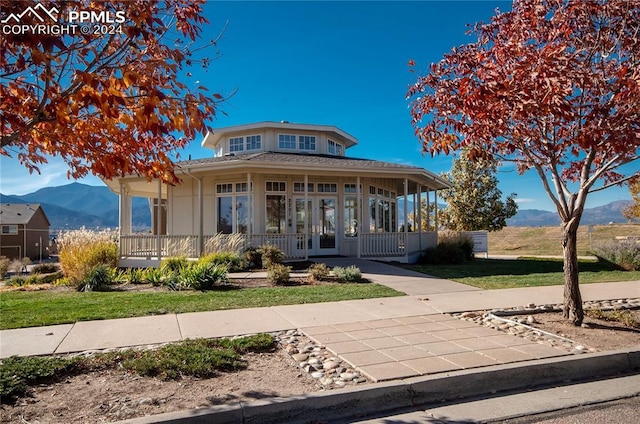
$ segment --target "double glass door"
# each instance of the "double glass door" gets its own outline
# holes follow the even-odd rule
[[[332,255],[338,253],[337,239],[336,237],[337,231],[336,227],[337,219],[337,198],[329,196],[315,196],[306,198],[306,208],[305,206],[305,197],[298,197],[294,199],[295,205],[295,210],[296,232],[299,234],[307,234],[306,241],[299,241],[297,246],[298,250],[308,249],[308,255]]]

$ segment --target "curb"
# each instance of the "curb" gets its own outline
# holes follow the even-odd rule
[[[374,413],[382,413],[405,408],[456,399],[491,394],[502,391],[517,390],[563,382],[607,377],[619,374],[638,372],[640,368],[640,347],[631,349],[529,361],[524,366],[521,362],[432,375],[372,384],[353,388],[335,390],[285,398],[277,398],[175,412],[136,418],[119,422],[125,424],[169,423],[174,424],[202,424],[206,423],[229,424],[307,422],[319,419],[323,421],[365,416]]]

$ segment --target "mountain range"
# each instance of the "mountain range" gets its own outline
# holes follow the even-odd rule
[[[67,185],[43,188],[31,193],[18,196],[0,194],[0,203],[37,203],[41,204],[50,221],[52,229],[75,229],[83,227],[90,228],[114,228],[118,226],[118,196],[112,192],[105,186],[91,186],[75,182]],[[585,209],[581,223],[586,225],[628,222],[622,214],[621,210],[632,202],[629,201],[615,201],[602,206]],[[560,221],[555,212],[533,209],[520,209],[517,215],[507,220],[508,226],[552,226],[559,225]],[[148,200],[143,198],[133,198],[132,205],[133,226],[137,230],[146,230],[150,228],[151,216]],[[404,208],[403,202],[399,202],[400,209]]]

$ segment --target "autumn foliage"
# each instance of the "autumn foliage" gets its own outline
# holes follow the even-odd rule
[[[132,173],[173,183],[177,181],[170,156],[198,135],[207,132],[206,121],[213,118],[222,95],[208,94],[205,87],[185,83],[187,66],[206,63],[216,53],[213,46],[207,56],[197,57],[193,42],[198,40],[207,21],[202,14],[202,0],[126,1],[24,1],[0,0],[0,19],[19,13],[38,4],[59,10],[59,23],[71,8],[99,13],[124,11],[125,21],[109,34],[81,33],[61,35],[19,34],[3,34],[0,38],[0,121],[1,137],[0,154],[16,158],[31,171],[38,171],[38,165],[46,162],[48,156],[61,156],[69,166],[68,176],[78,178],[90,173],[108,179]],[[36,19],[25,13],[22,24]]]
[[[468,149],[470,158],[486,157],[515,162],[520,172],[536,170],[562,221],[565,258],[565,315],[578,325],[582,320],[582,309],[578,287],[578,275],[575,239],[587,196],[590,192],[623,182],[639,172],[635,164],[640,152],[640,2],[632,0],[515,0],[511,12],[497,13],[489,23],[476,24],[470,32],[478,40],[451,50],[408,89],[413,125],[426,153],[436,154]]]

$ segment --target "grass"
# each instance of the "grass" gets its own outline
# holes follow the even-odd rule
[[[0,329],[8,329],[70,323],[80,321],[121,318],[172,313],[180,313],[269,306],[326,302],[345,300],[400,296],[405,294],[378,284],[341,284],[337,285],[319,285],[288,287],[276,287],[204,292],[93,292],[89,293],[46,291],[30,292],[4,292],[0,294]]]
[[[241,355],[248,352],[267,352],[275,350],[276,342],[272,335],[258,334],[253,336],[231,339],[195,339],[166,345],[156,350],[129,350],[100,354],[90,357],[63,358],[59,357],[12,357],[4,359],[0,364],[0,397],[11,399],[27,394],[30,386],[49,381],[59,381],[64,377],[84,372],[89,372],[97,370],[122,368],[144,376],[156,377],[164,380],[178,379],[184,376],[192,376],[200,378],[214,377],[219,371],[232,371],[246,368],[246,362]]]
[[[488,238],[490,254],[501,255],[562,255],[561,236],[561,230],[559,226],[551,227],[506,227],[499,231],[489,233]],[[590,255],[591,246],[595,246],[599,243],[610,242],[618,236],[640,236],[640,224],[614,224],[612,225],[593,225],[591,234],[589,234],[589,225],[581,225],[578,230],[578,243],[577,247],[579,255]]]
[[[412,266],[411,269],[427,274],[455,281],[484,289],[497,289],[538,286],[559,285],[564,283],[562,259],[521,258],[516,260],[482,259],[477,259],[461,265],[422,265]],[[640,271],[620,271],[609,263],[590,260],[580,260],[579,264],[580,272],[580,283],[592,283],[640,280]]]

